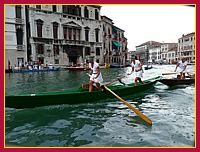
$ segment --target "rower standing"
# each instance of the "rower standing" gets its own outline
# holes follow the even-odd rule
[[[145,83],[140,79],[143,77],[143,71],[141,62],[137,59],[137,56],[131,55],[131,57],[132,63],[131,61],[132,70],[130,74],[127,75],[129,75],[133,73],[134,71],[135,73],[135,77],[136,75],[135,80],[135,86],[137,86],[138,81],[143,84]]]
[[[100,71],[100,68],[98,63],[94,61],[94,57],[92,56],[91,55],[88,59],[89,65],[89,67],[91,70],[89,74],[90,75],[89,88],[89,92],[91,92],[93,87],[93,84],[96,83],[96,85],[99,89],[101,88],[99,83],[98,82],[102,83],[103,81],[102,75]]]
[[[180,76],[183,80],[185,77],[185,73],[187,72],[186,69],[188,63],[186,59],[186,58],[183,57],[181,60],[181,61],[178,62],[174,71],[175,73],[176,71],[177,70],[177,72],[180,72]],[[178,71],[177,69],[178,68]]]

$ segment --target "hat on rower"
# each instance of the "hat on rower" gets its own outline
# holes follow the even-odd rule
[[[95,59],[93,58],[95,57],[91,56],[87,58],[89,59],[87,60],[91,60],[90,61]]]
[[[130,58],[132,59],[135,59],[135,56],[133,55],[132,54]]]

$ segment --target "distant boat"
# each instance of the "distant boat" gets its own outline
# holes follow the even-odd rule
[[[153,68],[152,65],[151,66],[147,66],[146,65],[145,70],[149,70],[149,69]]]
[[[110,68],[124,68],[125,66],[126,65],[122,65],[117,63],[112,63],[114,64],[110,64]]]
[[[105,68],[110,68],[110,64],[105,64]]]
[[[68,67],[67,69],[71,71],[83,71],[90,70],[90,68],[85,67],[87,68],[83,67]]]
[[[44,72],[55,71],[59,71],[59,68],[56,68],[52,69],[31,69],[33,70],[25,69],[20,69],[22,70],[18,69],[14,69],[13,72],[14,73],[21,73],[34,72]]]

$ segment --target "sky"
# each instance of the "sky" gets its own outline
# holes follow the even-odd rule
[[[195,7],[180,5],[136,5],[101,5],[101,15],[104,15],[113,20],[115,26],[125,31],[124,35],[128,40],[128,47],[129,51],[135,51],[137,46],[148,41],[154,41],[168,43],[178,43],[178,39],[182,37],[183,33],[185,35],[189,33],[195,32],[196,16],[196,12]]]

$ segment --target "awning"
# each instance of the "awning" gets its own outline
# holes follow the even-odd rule
[[[118,42],[114,42],[113,40],[113,44],[118,47],[122,47],[121,46]]]
[[[113,27],[117,32],[119,32],[121,31],[117,28]]]

